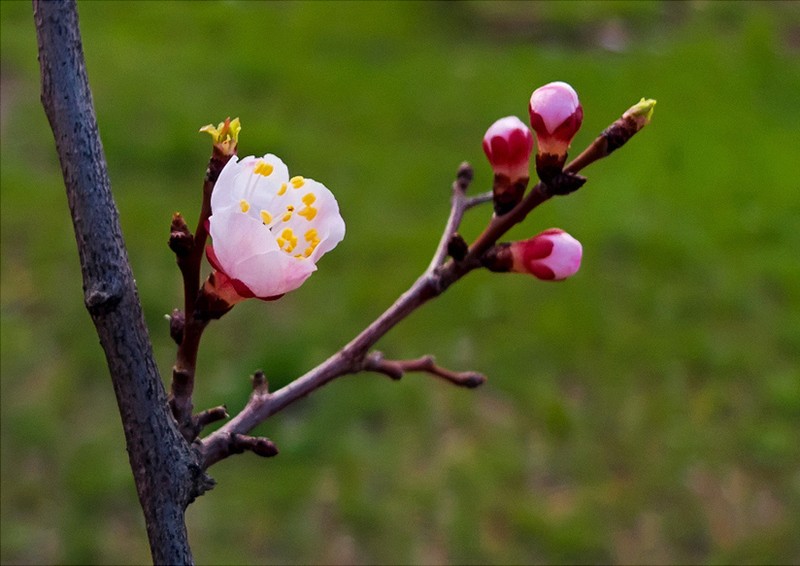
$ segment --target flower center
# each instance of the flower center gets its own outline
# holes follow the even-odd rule
[[[293,204],[281,204],[280,199],[276,199],[269,210],[262,209],[258,211],[258,216],[264,226],[273,234],[280,249],[296,258],[303,259],[310,257],[321,241],[318,233],[312,222],[319,214],[319,208],[313,206],[318,200],[315,192],[309,191],[300,198],[301,206]],[[257,211],[253,210],[249,199],[254,198],[254,194],[258,189],[258,176],[267,177],[273,173],[275,167],[263,160],[258,160],[253,167],[252,175],[248,181],[244,196],[239,203],[239,208],[243,214],[252,215]],[[301,240],[295,232],[297,220],[293,223],[294,228],[287,226],[279,226],[291,221],[295,214],[310,224],[310,228],[303,233],[302,238],[306,245],[301,253],[295,253],[297,248]],[[281,183],[276,192],[277,197],[285,196],[290,185],[294,191],[308,186],[304,177],[300,176],[294,176],[286,183]]]

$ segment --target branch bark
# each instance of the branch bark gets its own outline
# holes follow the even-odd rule
[[[53,132],[62,170],[76,237],[83,279],[85,304],[92,318],[105,353],[123,425],[129,458],[145,519],[153,561],[159,564],[187,564],[193,562],[184,519],[185,507],[213,484],[199,464],[198,453],[183,439],[169,410],[166,395],[156,365],[121,232],[116,205],[112,196],[84,61],[75,0],[45,1],[33,0],[41,73],[41,99]]]

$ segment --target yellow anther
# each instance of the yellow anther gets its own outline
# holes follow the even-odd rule
[[[303,186],[305,179],[301,176],[296,176],[292,178],[291,177],[290,182],[296,190],[297,189]]]
[[[272,219],[272,217],[267,211],[263,210],[261,211],[260,212],[260,216],[261,218],[263,223],[267,225],[271,223]]]
[[[310,244],[305,250],[303,254],[306,258],[311,256],[314,251],[321,241],[318,234],[317,230],[312,228],[304,234],[304,239]]]
[[[278,196],[281,196],[286,193],[286,191],[288,187],[286,183],[282,183],[277,193]]]
[[[281,233],[280,237],[276,239],[279,247],[288,253],[290,253],[294,250],[298,243],[298,240],[291,228],[285,228]]]
[[[246,213],[250,208],[250,204],[244,199],[243,198],[240,202],[240,206],[241,212]]]
[[[282,216],[282,221],[287,222],[290,220],[294,211],[294,206],[289,204],[286,208],[287,212]]]
[[[317,214],[318,209],[308,206],[298,212],[298,215],[305,217],[309,221],[313,220]]]
[[[316,201],[316,196],[312,193],[308,193],[302,197],[302,202],[307,205],[309,206],[312,204]]]
[[[259,160],[256,165],[253,172],[260,175],[264,176],[268,176],[272,173],[274,169],[273,165],[270,164],[262,160]]]

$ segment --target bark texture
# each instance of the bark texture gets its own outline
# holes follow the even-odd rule
[[[153,561],[159,564],[190,564],[192,560],[184,519],[185,508],[195,497],[213,485],[199,464],[198,453],[183,439],[169,410],[165,391],[153,357],[152,349],[119,225],[118,212],[112,196],[84,61],[75,0],[45,1],[34,0],[34,17],[37,31],[43,105],[53,131],[73,221],[83,278],[85,304],[92,318],[105,353],[117,400],[138,495],[144,513]]]

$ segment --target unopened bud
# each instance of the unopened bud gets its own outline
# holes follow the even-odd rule
[[[606,155],[611,153],[626,143],[629,139],[650,122],[652,117],[656,100],[642,98],[639,102],[630,108],[617,120],[608,127],[601,135],[606,141]]]
[[[528,127],[514,115],[499,119],[490,126],[483,139],[483,149],[494,171],[493,195],[495,212],[499,215],[507,213],[522,199],[529,180],[530,155],[533,148],[533,137]]]
[[[550,83],[535,90],[530,98],[529,109],[531,124],[537,138],[537,152],[536,163],[538,176],[545,182],[560,172],[566,160],[569,147],[583,121],[583,111],[576,92],[569,84],[560,81]]]
[[[238,117],[232,120],[229,116],[225,121],[221,123],[216,127],[211,124],[206,125],[198,131],[205,132],[211,135],[213,142],[214,152],[229,157],[237,154],[238,140],[238,136],[241,129],[240,121]]]
[[[633,120],[636,125],[637,132],[650,122],[656,104],[656,100],[642,98],[639,102],[630,108],[623,114],[622,118],[626,120]]]
[[[173,215],[170,228],[170,235],[168,243],[171,250],[179,257],[185,257],[191,252],[194,242],[193,237],[185,221],[180,213],[176,211]]]
[[[171,314],[166,316],[169,322],[169,330],[171,338],[178,344],[180,345],[183,339],[183,336],[185,324],[185,315],[180,309],[174,309]]]
[[[530,239],[511,243],[510,250],[513,261],[511,271],[522,273],[529,273],[542,280],[563,280],[575,274],[580,266],[582,255],[582,247],[580,242],[564,231],[556,228],[551,228]]]

